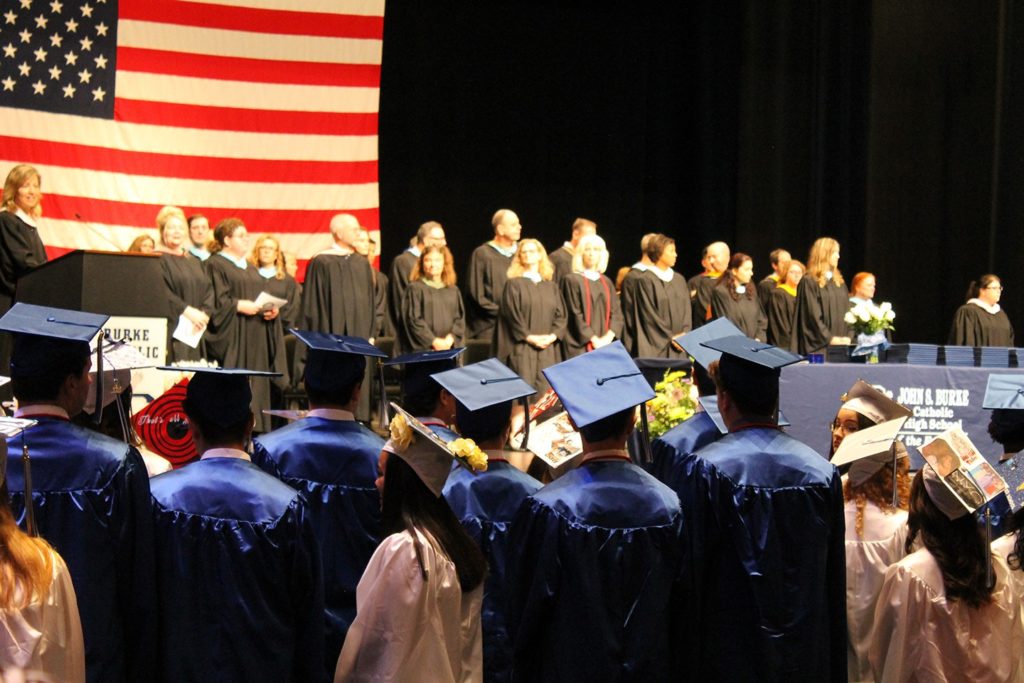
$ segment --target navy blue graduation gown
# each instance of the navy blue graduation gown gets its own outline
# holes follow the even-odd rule
[[[704,411],[697,413],[659,437],[653,440],[651,444],[652,461],[648,469],[654,477],[676,491],[683,471],[682,467],[684,459],[722,436],[714,422]]]
[[[160,580],[161,672],[159,680],[176,683],[180,681],[303,682],[324,680],[323,582],[319,550],[307,507],[300,494],[244,459],[212,457],[155,477],[151,483],[154,500]]]
[[[303,493],[308,503],[309,514],[321,549],[325,581],[325,606],[326,622],[325,659],[332,674],[348,629],[355,617],[357,584],[380,540],[380,497],[375,485],[378,458],[385,441],[358,422],[308,417],[254,439],[252,459],[259,467]]]
[[[844,517],[841,481],[836,469],[812,449],[774,428],[753,427],[729,434],[684,459],[677,489],[687,523],[688,593],[683,612],[687,632],[682,643],[693,680],[780,682],[847,681]]]
[[[486,472],[475,475],[462,466],[454,468],[447,481],[442,494],[463,526],[478,544],[488,560],[489,570],[485,585],[481,616],[484,676],[486,681],[494,683],[511,681],[512,672],[512,647],[505,619],[505,569],[507,561],[508,535],[510,526],[516,512],[525,499],[542,488],[540,482],[506,462],[491,460]]]
[[[674,662],[673,621],[679,612],[677,601],[683,519],[676,494],[641,469],[623,460],[586,463],[562,476],[525,501],[513,522],[508,545],[518,551],[507,561],[508,623],[514,647],[514,678],[523,681],[663,681],[681,674]]]
[[[40,423],[23,433],[32,461],[33,501],[38,532],[59,552],[69,568],[76,593],[85,644],[86,676],[90,683],[152,680],[157,645],[155,567],[152,515],[149,482],[144,463],[136,448],[57,418],[35,417]],[[22,436],[7,440],[10,454],[7,473],[12,509],[17,520],[24,527],[24,480],[21,460]]]

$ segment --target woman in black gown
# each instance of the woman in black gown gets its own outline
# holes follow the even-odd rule
[[[966,303],[956,311],[948,342],[950,345],[1011,347],[1014,345],[1014,333],[1012,325],[999,303],[1003,289],[999,278],[992,274],[986,274],[971,282],[968,290]]]
[[[174,338],[173,334],[182,318],[191,325],[193,333],[205,332],[213,306],[213,287],[199,260],[189,255],[188,248],[187,222],[183,210],[177,207],[165,206],[157,213],[156,222],[160,240],[156,251],[161,254],[160,261],[168,303],[168,362],[191,361],[206,357],[205,339],[201,339],[196,347]]]
[[[399,353],[429,350],[445,350],[460,346],[465,332],[465,312],[462,297],[456,285],[456,277],[452,255],[446,246],[429,246],[424,248],[410,275],[410,281],[404,293],[401,309],[401,331],[399,335]]]
[[[821,353],[830,345],[845,345],[850,343],[850,330],[844,318],[849,308],[849,293],[839,268],[840,246],[833,238],[823,237],[816,240],[810,249],[806,273],[798,286],[793,334],[790,349],[802,355]]]
[[[567,359],[604,346],[621,336],[623,321],[620,303],[613,284],[603,273],[607,266],[608,254],[604,240],[596,235],[585,235],[580,239],[572,260],[572,271],[563,278],[560,286],[567,319],[567,328],[562,343],[563,356]]]
[[[263,280],[263,292],[285,300],[289,302],[280,308],[280,316],[282,327],[286,330],[297,325],[297,315],[301,310],[299,288],[297,281],[287,271],[284,256],[277,238],[267,233],[256,238],[249,260]]]
[[[224,367],[281,372],[284,376],[273,380],[282,391],[287,385],[286,357],[279,309],[270,307],[265,309],[254,302],[264,288],[264,280],[246,258],[249,253],[250,239],[245,225],[238,217],[221,220],[214,232],[216,253],[207,260],[206,266],[214,291],[214,307],[210,322],[211,334],[208,344],[209,355]],[[261,411],[271,408],[270,379],[263,377],[253,377],[251,381],[253,397],[252,408],[255,418],[254,431],[263,432],[270,430],[270,418]]]
[[[767,335],[767,321],[757,297],[756,287],[750,284],[753,276],[753,262],[751,256],[738,252],[732,255],[728,267],[712,289],[711,304],[712,319],[726,318],[738,327],[748,337],[765,342]]]
[[[786,349],[790,347],[796,310],[796,298],[797,288],[804,275],[805,267],[801,262],[794,259],[790,263],[785,279],[771,290],[766,306],[768,327],[767,326],[768,343]]]
[[[566,327],[566,314],[558,288],[552,280],[554,270],[541,243],[533,238],[520,241],[508,273],[508,280],[503,288],[494,343],[496,357],[516,372],[528,383],[538,390],[537,398],[550,387],[540,370],[560,362],[561,356],[558,341],[564,335]]]

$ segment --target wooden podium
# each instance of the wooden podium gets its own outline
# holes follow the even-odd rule
[[[158,255],[97,251],[76,250],[46,263],[28,273],[17,282],[15,301],[87,312],[119,316],[138,316],[167,318],[169,313],[165,288]]]

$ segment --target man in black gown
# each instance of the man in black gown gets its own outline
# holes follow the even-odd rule
[[[426,247],[435,246],[447,246],[446,238],[443,226],[435,221],[429,221],[422,224],[417,231],[414,244],[393,259],[389,274],[388,297],[389,314],[391,318],[392,329],[397,330],[401,329],[401,311],[405,291],[409,284],[410,275],[422,252]]]
[[[778,248],[770,252],[770,263],[773,272],[757,283],[757,296],[763,312],[767,317],[768,303],[771,298],[771,294],[778,285],[785,282],[792,257],[786,249]]]
[[[711,319],[710,309],[712,289],[728,266],[731,254],[729,246],[724,242],[712,242],[703,249],[701,263],[704,268],[703,272],[691,278],[688,282],[692,307],[692,322],[694,329]]]
[[[598,225],[587,218],[577,218],[573,223],[572,227],[571,240],[549,253],[549,259],[555,269],[553,280],[558,285],[564,277],[572,272],[572,261],[580,239],[585,236],[596,234]]]
[[[374,277],[368,260],[355,251],[354,245],[362,229],[357,218],[349,214],[338,214],[331,219],[330,228],[334,243],[331,248],[319,253],[309,262],[303,293],[303,316],[307,330],[365,338],[372,342],[382,323],[376,304]],[[370,382],[365,382],[356,417],[362,421],[370,420]]]
[[[516,213],[508,209],[499,209],[492,218],[494,238],[476,248],[470,258],[466,281],[466,303],[468,323],[468,339],[491,340],[497,319],[500,300],[507,277],[507,271],[512,261],[521,232],[521,224]]]

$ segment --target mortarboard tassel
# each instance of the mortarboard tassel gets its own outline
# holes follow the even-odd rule
[[[34,508],[32,496],[32,485],[31,468],[29,450],[23,430],[22,435],[22,459],[24,474],[24,485],[26,530],[29,536],[38,536],[34,514]]]
[[[389,427],[390,422],[388,400],[385,382],[384,367],[382,362],[378,357],[377,362],[377,370],[378,368],[377,378],[380,388],[380,405],[378,419],[378,425],[381,431],[386,431]]]
[[[649,425],[645,402],[639,405],[641,421],[641,452],[642,464],[647,465],[651,463],[652,459],[650,448]]]
[[[896,448],[896,442],[894,441],[890,447],[893,456],[892,465],[893,492],[892,501],[892,505],[894,509],[898,509],[899,507],[897,468],[898,454]]]
[[[524,396],[520,400],[522,403],[525,419],[523,427],[523,438],[519,449],[525,451],[528,449],[528,444],[530,428],[531,416],[529,408],[528,398]]]
[[[991,520],[991,508],[987,505],[984,513],[985,523],[985,532],[986,538],[985,549],[986,571],[986,587],[991,590],[995,587],[995,580],[991,558],[991,545],[992,541]]]

